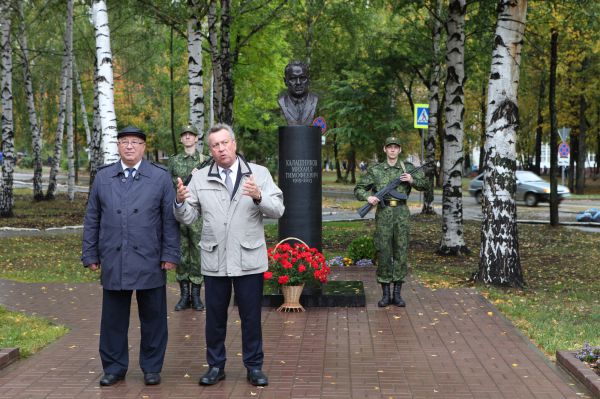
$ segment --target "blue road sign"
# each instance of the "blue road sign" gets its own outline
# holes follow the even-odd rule
[[[429,110],[429,104],[414,104],[414,128],[424,129],[428,128]]]

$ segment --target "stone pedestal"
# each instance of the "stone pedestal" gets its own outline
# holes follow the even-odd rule
[[[322,190],[321,131],[319,127],[313,126],[287,126],[279,128],[279,173],[278,186],[283,190],[285,211],[278,224],[278,232],[279,240],[291,237],[299,238],[309,246],[322,251]]]

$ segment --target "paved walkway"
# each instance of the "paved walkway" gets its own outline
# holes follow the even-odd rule
[[[408,306],[404,309],[393,307],[381,309],[375,305],[380,289],[374,282],[374,269],[349,268],[334,270],[337,279],[365,281],[367,308],[311,308],[303,313],[279,313],[270,308],[263,309],[265,362],[264,368],[270,379],[270,386],[263,388],[251,387],[246,381],[241,359],[241,341],[237,309],[231,305],[227,342],[228,354],[227,379],[212,387],[197,386],[198,377],[206,370],[204,338],[205,313],[189,310],[169,313],[169,343],[160,386],[146,387],[138,366],[139,326],[134,310],[130,330],[130,369],[125,381],[107,389],[98,386],[102,371],[98,353],[98,340],[101,287],[96,284],[22,284],[0,279],[0,303],[10,309],[39,315],[71,327],[71,332],[29,359],[22,360],[0,371],[0,398],[274,398],[441,398],[445,399],[472,398],[574,398],[589,397],[540,353],[475,290],[465,289],[431,291],[412,281],[402,290]],[[175,305],[179,289],[172,284],[168,290],[169,309]]]

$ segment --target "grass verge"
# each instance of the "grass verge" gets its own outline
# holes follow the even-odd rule
[[[18,347],[22,358],[27,357],[59,338],[68,332],[67,328],[61,325],[55,325],[41,318],[34,316],[30,316],[15,312],[11,312],[0,306],[0,348],[11,348]]]

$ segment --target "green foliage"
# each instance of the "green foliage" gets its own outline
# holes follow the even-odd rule
[[[351,259],[355,262],[364,259],[375,260],[375,248],[372,236],[368,236],[364,235],[356,238],[352,241],[348,247],[347,252],[347,257]]]
[[[25,156],[18,161],[18,166],[22,168],[29,168],[27,169],[33,168],[34,159],[30,156]]]

